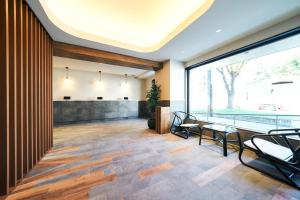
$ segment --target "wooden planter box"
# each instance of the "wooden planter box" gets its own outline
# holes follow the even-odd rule
[[[156,109],[155,114],[156,124],[155,128],[157,133],[162,134],[169,133],[170,131],[170,107],[163,107],[157,106]]]

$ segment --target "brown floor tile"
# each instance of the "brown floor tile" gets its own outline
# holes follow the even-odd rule
[[[168,163],[159,164],[161,165],[154,166],[150,168],[142,170],[137,173],[141,180],[142,180],[148,176],[149,176],[159,173],[163,171],[168,170],[174,167],[171,163],[167,162]]]

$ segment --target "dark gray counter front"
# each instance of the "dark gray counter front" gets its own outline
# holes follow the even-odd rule
[[[88,122],[100,120],[114,119],[127,118],[131,118],[138,117],[138,113],[139,105],[138,101],[53,101],[54,115],[54,125],[64,124],[84,122]]]

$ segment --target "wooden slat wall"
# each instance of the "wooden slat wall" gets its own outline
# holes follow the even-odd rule
[[[37,18],[30,9],[24,0],[0,0],[0,106],[0,174],[0,195],[8,194],[11,187],[15,187],[24,176],[45,154],[51,148],[53,143],[52,128],[52,68],[52,40]]]

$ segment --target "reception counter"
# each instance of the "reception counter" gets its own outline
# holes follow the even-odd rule
[[[86,122],[90,122],[100,120],[116,119],[127,118],[134,118],[138,117],[139,113],[139,102],[137,101],[124,100],[116,101],[110,101],[103,100],[99,101],[53,101],[53,109],[54,125],[75,123]]]

